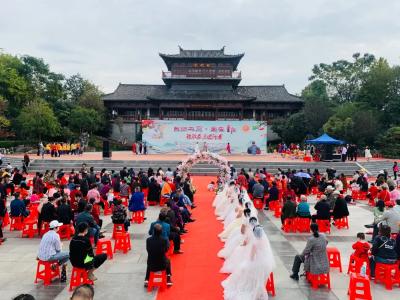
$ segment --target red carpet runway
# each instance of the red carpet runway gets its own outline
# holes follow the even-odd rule
[[[193,217],[197,221],[186,226],[189,232],[183,236],[185,243],[181,246],[185,254],[179,255],[173,255],[171,260],[172,270],[172,278],[174,285],[167,290],[158,293],[157,300],[206,300],[223,299],[223,289],[220,282],[225,279],[225,275],[219,273],[223,260],[217,257],[218,251],[222,248],[223,244],[216,236],[222,231],[222,223],[216,220],[212,203],[215,197],[215,193],[207,191],[207,185],[210,181],[215,180],[215,177],[203,176],[194,176],[193,180],[197,190],[195,197],[195,203],[198,207],[193,210]]]

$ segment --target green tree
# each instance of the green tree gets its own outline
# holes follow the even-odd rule
[[[80,132],[87,132],[91,133],[95,132],[100,129],[104,121],[101,114],[99,114],[96,110],[79,106],[74,108],[71,112],[70,119],[70,128],[75,131]]]
[[[315,136],[321,133],[322,127],[333,113],[332,110],[332,105],[330,102],[326,89],[326,85],[322,80],[317,80],[312,82],[302,90],[302,97],[305,101],[305,105],[303,110],[305,117],[306,126],[308,133]]]
[[[86,80],[85,79],[83,86],[83,90],[82,94],[79,98],[78,100],[78,104],[83,107],[90,109],[93,109],[99,112],[104,112],[104,107],[103,102],[101,99],[102,93],[97,86],[93,84]]]
[[[378,144],[382,150],[382,152],[385,156],[389,157],[398,158],[400,155],[400,127],[396,126],[398,127],[392,127],[387,130],[378,140]]]
[[[51,138],[57,136],[60,131],[60,125],[50,105],[43,100],[34,100],[23,108],[20,113],[16,120],[18,128],[19,134],[26,137],[31,138],[36,138],[41,139],[45,137]]]
[[[288,143],[292,142],[296,143],[298,142],[302,142],[306,136],[308,132],[307,131],[306,120],[304,112],[300,112],[292,115],[287,119],[278,119],[274,120],[272,124],[272,128],[284,141]]]
[[[78,103],[80,99],[84,92],[85,86],[85,81],[81,76],[80,74],[76,74],[66,79],[64,87],[66,91],[67,97],[68,100],[74,103]]]
[[[356,100],[362,84],[372,65],[375,61],[375,57],[372,55],[367,53],[362,56],[358,53],[354,53],[352,62],[345,60],[339,60],[330,64],[322,63],[313,67],[312,72],[313,74],[310,78],[310,80],[322,80],[327,86],[328,94],[333,101],[339,103],[350,102]]]

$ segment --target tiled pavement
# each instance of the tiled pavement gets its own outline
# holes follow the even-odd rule
[[[339,230],[333,227],[330,235],[326,234],[329,242],[328,246],[334,247],[338,248],[341,254],[342,268],[343,273],[340,273],[338,268],[331,269],[331,292],[327,288],[321,287],[317,290],[312,290],[303,276],[297,283],[289,278],[293,262],[294,256],[299,253],[304,249],[307,239],[310,234],[287,234],[280,230],[281,224],[280,219],[274,217],[271,212],[263,212],[259,213],[259,218],[271,242],[277,264],[274,274],[275,284],[277,296],[273,299],[286,300],[286,299],[307,300],[318,300],[333,299],[338,300],[348,299],[347,292],[350,277],[346,275],[350,255],[352,251],[351,245],[356,239],[357,232],[365,232],[364,224],[371,223],[373,218],[371,210],[366,204],[358,202],[356,205],[349,205],[349,211],[351,216],[349,219],[350,230],[343,229]],[[397,285],[392,291],[388,291],[380,284],[376,285],[371,281],[371,286],[373,299],[400,299],[400,289]],[[311,208],[316,200],[313,198],[309,198]],[[371,236],[367,234],[366,238],[369,239]]]

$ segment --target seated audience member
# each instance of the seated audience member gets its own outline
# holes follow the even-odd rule
[[[377,262],[385,264],[396,264],[397,262],[398,255],[396,252],[396,241],[391,238],[391,228],[386,225],[381,225],[379,229],[379,235],[374,238],[371,253],[373,254],[370,258],[370,271],[371,279],[375,278],[375,267]]]
[[[57,216],[56,209],[54,205],[55,201],[54,197],[48,197],[48,199],[44,198],[43,199],[43,204],[40,210],[40,204],[38,210],[40,212],[38,218],[38,226],[39,230],[40,230],[42,222],[47,222],[49,223],[54,220],[57,220]]]
[[[120,197],[127,198],[129,198],[129,185],[127,183],[125,179],[123,179],[122,181],[121,179],[120,192]]]
[[[91,214],[93,206],[91,204],[87,204],[84,211],[78,214],[76,218],[76,226],[79,226],[80,223],[86,223],[89,227],[89,228],[88,232],[89,236],[94,237],[94,242],[96,246],[100,235],[100,229],[96,222]]]
[[[276,181],[273,181],[272,183],[272,187],[270,188],[268,192],[269,194],[268,198],[266,200],[266,205],[264,209],[267,210],[269,209],[269,202],[278,200],[279,198],[279,190],[278,190]]]
[[[300,202],[297,207],[297,216],[303,218],[311,218],[310,208],[308,203],[307,202],[307,198],[305,195],[301,195],[300,198]]]
[[[252,192],[253,198],[264,199],[264,186],[261,184],[262,180],[260,180],[254,184],[252,188]]]
[[[166,256],[166,251],[167,253],[169,247],[167,242],[163,236],[163,228],[161,224],[158,223],[153,225],[152,232],[152,236],[146,239],[146,248],[148,255],[147,262],[147,266],[145,280],[145,285],[147,288],[150,272],[166,271],[167,275],[167,285],[170,286],[172,285],[171,276],[171,265],[169,260]]]
[[[301,255],[296,255],[294,261],[292,269],[292,275],[289,277],[297,281],[299,280],[299,273],[301,264],[304,263],[304,267],[305,271],[316,275],[321,274],[325,274],[329,272],[329,263],[327,255],[326,247],[328,242],[324,234],[319,233],[318,225],[316,223],[312,223],[310,227],[312,233],[312,237],[308,238],[307,243]]]
[[[111,217],[113,224],[124,224],[125,231],[128,231],[128,229],[130,225],[130,221],[128,218],[126,208],[123,204],[122,206],[122,201],[123,200],[114,198],[114,206],[112,210],[112,215]]]
[[[62,266],[61,282],[66,282],[66,264],[69,259],[69,253],[62,251],[62,247],[58,231],[59,226],[64,225],[56,220],[52,220],[49,225],[49,231],[44,234],[41,240],[39,247],[38,258],[43,261],[57,261],[60,266]]]
[[[56,213],[57,211],[58,221],[64,224],[65,225],[72,224],[74,216],[71,208],[67,201],[68,196],[64,195],[61,200],[61,204],[57,207]]]
[[[144,193],[142,192],[141,191],[139,186],[138,185],[135,189],[135,191],[132,195],[129,201],[128,208],[130,212],[142,211],[146,210],[144,198]]]
[[[285,219],[291,218],[295,218],[296,216],[296,204],[293,202],[291,197],[287,197],[282,209],[281,220],[283,226]]]
[[[100,205],[95,203],[95,198],[91,198],[90,197],[89,202],[93,206],[91,214],[93,217],[96,223],[99,227],[100,228],[102,227],[103,221],[100,217]]]
[[[70,260],[72,265],[77,268],[83,268],[88,270],[88,278],[93,281],[98,280],[94,275],[94,271],[100,267],[107,259],[107,254],[103,253],[102,254],[94,255],[93,249],[90,241],[87,236],[89,229],[89,225],[85,222],[81,222],[77,227],[77,234],[72,239],[69,246],[70,252]]]
[[[101,200],[101,197],[96,185],[95,182],[93,182],[90,187],[90,190],[88,191],[87,198],[89,199],[93,198],[95,199],[95,203],[99,205],[104,209],[104,204]]]
[[[167,217],[165,213],[160,212],[159,216],[157,221],[151,223],[149,231],[149,235],[153,235],[154,233],[154,226],[158,224],[160,225],[162,229],[161,235],[167,242],[169,248],[169,240],[170,230],[170,226],[166,221],[166,217]]]
[[[14,193],[14,199],[11,201],[10,206],[10,216],[13,217],[26,217],[29,215],[29,211],[26,208],[24,201],[23,201],[20,199],[19,198],[20,194],[17,192],[18,193]]]
[[[355,242],[352,246],[353,250],[354,248],[353,256],[357,258],[364,259],[368,259],[368,252],[370,248],[370,244],[369,243],[365,241],[365,234],[360,232],[361,233],[357,233],[357,242]]]
[[[182,254],[184,252],[180,250],[181,240],[180,233],[179,235],[180,230],[178,226],[176,226],[176,220],[174,212],[169,208],[165,207],[161,209],[160,213],[165,214],[166,216],[165,222],[169,224],[170,226],[169,240],[171,241],[172,240],[174,244],[174,253],[178,254]]]
[[[315,220],[330,220],[330,206],[328,201],[326,195],[322,195],[320,200],[316,203],[314,207],[317,212],[316,214],[312,216],[313,222],[315,222]]]
[[[396,211],[391,203],[390,203],[387,209],[381,216],[378,220],[378,222],[380,222],[385,221],[388,226],[390,227],[391,231],[391,232],[396,233],[399,231],[400,215],[400,213]]]
[[[72,294],[71,299],[72,300],[93,300],[94,298],[94,289],[92,285],[88,284],[84,284],[77,287]]]
[[[1,243],[7,240],[3,236],[3,232],[2,230],[4,218],[7,211],[6,205],[5,204],[5,200],[2,199],[0,194],[0,243]],[[1,182],[0,185],[1,187]]]
[[[335,220],[338,219],[349,216],[349,212],[348,210],[347,203],[343,197],[342,195],[339,195],[336,200],[334,205],[332,214]]]

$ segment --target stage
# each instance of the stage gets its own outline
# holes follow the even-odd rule
[[[138,155],[134,154],[130,151],[113,151],[111,159],[106,160],[125,161],[181,161],[191,154],[185,153],[174,153],[158,154]],[[275,153],[271,153],[269,154],[252,155],[246,154],[234,154],[228,155],[224,154],[220,154],[232,162],[241,162],[245,161],[250,162],[258,162],[262,163],[273,162],[299,163],[310,164],[310,162],[305,162],[301,159],[288,156],[283,157],[282,155]],[[87,152],[80,155],[62,155],[59,157],[52,157],[46,153],[45,160],[64,160],[68,161],[72,160],[81,161],[103,160],[102,152]],[[385,159],[375,158],[370,160],[371,162],[380,161],[395,161],[390,159]],[[23,154],[16,154],[12,155],[7,155],[7,157],[19,158],[23,159]],[[30,154],[31,160],[40,160],[40,157],[36,155]],[[361,162],[367,162],[365,158],[361,157],[356,161]],[[345,163],[355,163],[349,161]]]

